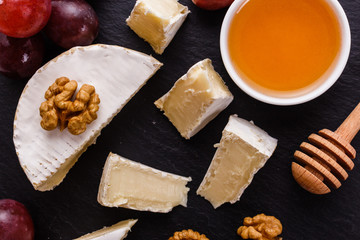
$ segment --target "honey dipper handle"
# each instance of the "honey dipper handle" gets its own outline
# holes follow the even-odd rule
[[[342,136],[344,140],[348,141],[350,143],[360,129],[360,102],[356,107],[345,120],[338,128],[336,131],[336,133]]]

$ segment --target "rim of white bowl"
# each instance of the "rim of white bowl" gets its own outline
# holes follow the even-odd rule
[[[224,18],[221,29],[220,38],[220,50],[223,62],[228,73],[232,79],[238,86],[239,88],[252,97],[263,102],[275,105],[282,105],[284,106],[295,105],[307,102],[319,96],[325,92],[338,80],[346,65],[350,53],[351,41],[351,37],[350,28],[347,17],[340,3],[336,0],[325,0],[333,10],[340,24],[341,36],[341,42],[340,53],[337,59],[334,67],[330,73],[328,78],[321,83],[318,87],[302,95],[293,97],[279,97],[269,96],[264,94],[250,86],[239,76],[232,63],[229,54],[228,43],[228,34],[230,25],[235,14],[241,5],[249,1],[250,0],[235,0],[229,8]]]

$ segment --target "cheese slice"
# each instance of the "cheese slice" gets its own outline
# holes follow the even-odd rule
[[[118,46],[104,45],[93,45],[85,47],[75,47],[57,57],[38,70],[28,82],[24,89],[17,106],[14,124],[13,140],[20,163],[28,178],[36,190],[44,191],[51,190],[61,182],[69,170],[88,146],[94,143],[100,132],[159,68],[163,65],[151,56]],[[61,132],[57,129],[50,131],[43,130],[40,125],[41,118],[39,112],[40,104],[45,101],[44,94],[50,85],[61,75],[77,81],[79,86],[86,83],[94,86],[101,100],[99,112],[97,112],[98,118],[87,126],[87,130],[79,135],[72,135],[66,130]]]
[[[125,220],[113,225],[109,227],[104,227],[104,228],[91,233],[85,235],[79,238],[73,239],[76,240],[123,240],[127,235],[131,228],[137,221],[138,220],[128,219],[130,220]]]
[[[220,143],[216,145],[217,149],[209,168],[202,182],[196,193],[207,199],[216,208],[226,202],[234,203],[239,200],[243,192],[251,182],[256,172],[263,166],[273,153],[277,145],[277,140],[268,135],[267,133],[252,123],[233,115],[229,119],[228,123],[223,131]]]
[[[171,90],[155,102],[155,104],[160,110],[164,111],[164,113],[184,138],[189,139],[198,132],[209,122],[213,119],[233,101],[233,96],[228,89],[220,76],[214,69],[209,58],[204,60],[199,62],[190,68],[188,72],[175,83]]]
[[[98,194],[98,201],[101,205],[109,207],[122,207],[142,211],[161,212],[165,213],[171,211],[174,206],[181,205],[187,207],[187,194],[190,189],[185,186],[192,179],[161,171],[144,165],[127,159],[116,154],[110,153],[105,163]]]
[[[182,5],[175,0],[137,0],[135,5],[130,15],[126,21],[128,25],[138,36],[142,38],[150,44],[155,52],[159,54],[162,54],[173,38],[178,30],[181,26],[190,12],[187,7]]]

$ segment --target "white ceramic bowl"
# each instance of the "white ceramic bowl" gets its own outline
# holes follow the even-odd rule
[[[308,90],[294,96],[281,96],[267,95],[251,86],[239,76],[229,56],[228,39],[229,28],[233,18],[240,6],[250,0],[235,0],[228,10],[222,24],[220,39],[220,48],[223,62],[230,76],[237,85],[245,92],[252,97],[263,102],[276,105],[295,105],[309,101],[319,96],[329,89],[337,80],[341,74],[347,62],[350,50],[351,40],[350,29],[348,21],[344,11],[337,0],[325,0],[333,10],[337,18],[340,25],[341,35],[341,42],[339,54],[330,70],[326,74],[326,78],[314,88]]]

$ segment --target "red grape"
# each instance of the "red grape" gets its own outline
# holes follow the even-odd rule
[[[33,222],[30,215],[24,205],[14,200],[8,199],[0,199],[0,239],[15,240],[15,239],[28,240],[34,240],[34,229]]]
[[[192,0],[193,3],[199,7],[206,10],[216,10],[224,8],[230,6],[231,4],[234,0]]]
[[[12,37],[23,38],[32,36],[39,32],[46,24],[50,16],[51,10],[51,0],[0,0],[0,32]]]
[[[88,3],[83,0],[52,0],[52,12],[48,23],[45,29],[47,36],[53,41],[60,46],[67,49],[76,46],[83,46],[91,44],[97,35],[98,33],[98,19],[94,10]]]
[[[26,78],[32,76],[38,68],[42,65],[44,53],[44,46],[42,36],[39,34],[29,38],[12,38],[0,33],[0,72],[9,77],[16,78]]]

